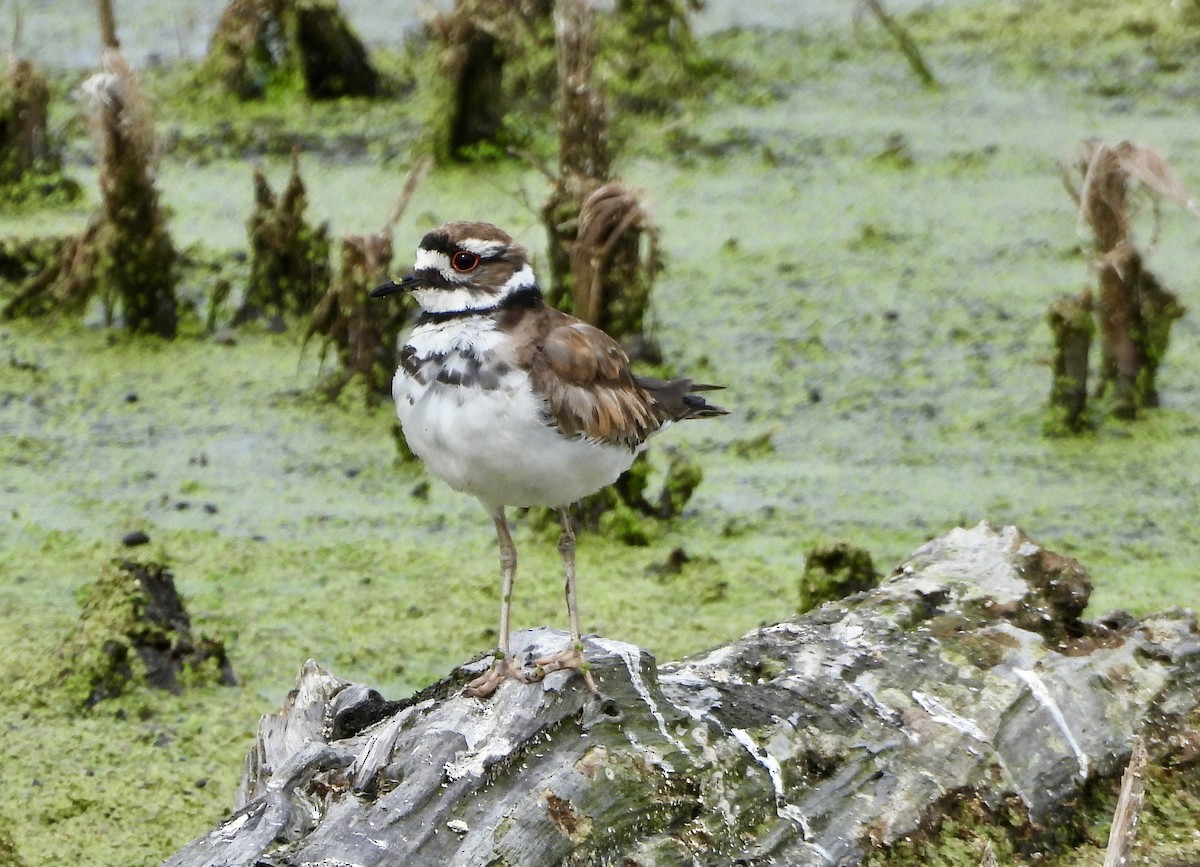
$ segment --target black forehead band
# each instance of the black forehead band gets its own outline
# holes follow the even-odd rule
[[[445,233],[436,231],[431,231],[424,236],[420,244],[420,247],[427,250],[440,252],[448,256],[452,255],[458,248],[453,244]]]

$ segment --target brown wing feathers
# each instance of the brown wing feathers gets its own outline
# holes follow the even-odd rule
[[[726,410],[710,404],[692,392],[716,388],[712,386],[696,385],[685,379],[669,381],[636,377],[629,372],[627,357],[616,342],[602,331],[552,309],[549,316],[541,319],[543,333],[530,343],[526,358],[517,359],[519,364],[529,370],[536,390],[546,397],[551,418],[566,436],[582,435],[588,438],[635,447],[668,421],[725,414]]]

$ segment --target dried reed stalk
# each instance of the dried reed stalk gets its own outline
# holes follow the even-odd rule
[[[560,171],[565,178],[594,179],[600,183],[610,177],[612,157],[608,137],[608,118],[602,97],[594,86],[593,75],[596,56],[594,12],[587,0],[559,0],[554,11],[555,38],[557,51],[559,158]]]
[[[1136,836],[1137,826],[1144,801],[1145,787],[1144,775],[1148,757],[1143,740],[1140,736],[1134,736],[1129,763],[1123,776],[1117,805],[1114,815],[1105,856],[1104,867],[1124,867]]]
[[[923,87],[932,90],[938,88],[938,81],[925,61],[919,46],[907,29],[885,8],[880,0],[860,0],[859,10],[864,8],[870,12],[894,41]]]
[[[549,238],[551,284],[547,300],[615,336],[632,355],[654,356],[654,348],[644,334],[651,285],[659,267],[657,234],[636,193],[610,176],[613,157],[608,135],[608,116],[603,97],[595,82],[594,12],[587,0],[560,0],[554,14],[559,82],[558,122],[559,134],[559,172],[551,194],[542,211]],[[648,250],[643,250],[643,236],[649,236]]]

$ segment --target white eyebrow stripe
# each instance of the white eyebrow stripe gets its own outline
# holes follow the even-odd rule
[[[414,263],[413,270],[418,271],[428,269],[435,269],[445,274],[451,271],[449,257],[443,252],[419,248]]]
[[[463,250],[474,253],[482,257],[487,257],[495,255],[504,250],[506,246],[503,242],[497,241],[487,241],[478,239],[468,238],[457,243],[457,246]]]

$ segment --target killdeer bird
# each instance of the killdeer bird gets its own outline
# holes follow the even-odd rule
[[[575,538],[566,507],[614,482],[631,464],[651,436],[676,421],[727,413],[694,392],[713,389],[684,379],[667,381],[635,376],[619,344],[602,331],[545,304],[524,248],[499,228],[483,222],[449,222],[427,233],[420,243],[411,274],[373,289],[372,298],[410,291],[422,310],[402,351],[392,387],[397,414],[409,446],[425,465],[454,489],[475,496],[491,516],[499,544],[502,579],[499,645],[493,667],[466,687],[465,694],[483,698],[492,694],[506,677],[528,683],[558,669],[579,669],[592,693],[598,692],[583,656],[576,596]],[[562,527],[558,545],[563,564],[572,645],[562,651],[535,661],[530,673],[509,654],[510,613],[517,556],[504,511],[507,507],[547,506],[557,508]]]

